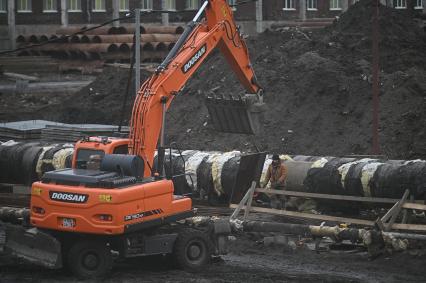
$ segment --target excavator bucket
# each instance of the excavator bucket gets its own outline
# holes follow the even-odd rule
[[[263,111],[263,103],[259,102],[256,94],[248,94],[244,96],[231,96],[227,97],[223,96],[207,96],[205,103],[208,110],[211,121],[215,129],[222,132],[245,134],[255,134],[259,132],[261,125],[261,114]]]

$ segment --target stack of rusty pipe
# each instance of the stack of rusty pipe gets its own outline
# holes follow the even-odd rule
[[[27,49],[18,54],[21,56],[29,56],[48,55],[59,59],[88,60],[123,61],[129,61],[134,47],[134,27],[103,27],[92,30],[88,30],[90,26],[81,28],[71,27],[58,29],[54,35],[43,34],[23,35],[19,35],[16,39],[18,46],[24,46],[34,44],[34,48]],[[183,30],[181,26],[156,26],[141,26],[141,62],[160,62],[174,46]],[[42,44],[50,40],[56,40],[55,42],[47,44]]]

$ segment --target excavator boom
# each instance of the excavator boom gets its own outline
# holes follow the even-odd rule
[[[145,176],[151,175],[154,153],[160,136],[160,147],[164,145],[164,116],[173,99],[182,89],[186,83],[197,70],[210,53],[216,48],[220,50],[236,75],[238,79],[247,91],[248,95],[239,96],[233,95],[214,97],[208,97],[206,102],[212,122],[216,129],[228,132],[251,134],[255,133],[257,126],[251,114],[258,113],[262,103],[262,94],[249,58],[247,46],[233,18],[233,12],[225,0],[208,0],[203,3],[199,11],[192,21],[188,24],[184,32],[173,49],[156,71],[142,86],[137,96],[132,113],[129,149],[130,153],[142,157],[146,163],[145,170]],[[205,12],[205,19],[200,21],[201,15]]]

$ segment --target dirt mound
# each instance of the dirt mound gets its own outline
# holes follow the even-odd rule
[[[413,19],[414,15],[414,11],[410,9],[400,10],[380,5],[379,8],[379,41],[380,47],[381,67],[387,71],[395,71],[402,67],[413,66],[425,66],[426,60],[424,56],[416,56],[419,52],[424,53],[426,45],[426,37],[424,32]],[[372,19],[375,12],[375,1],[367,0],[362,0],[355,4],[335,22],[325,30],[325,34],[322,39],[322,43],[327,43],[336,44],[358,55],[362,55],[371,58],[372,30]]]
[[[256,136],[250,136],[219,133],[213,130],[203,98],[209,93],[224,94],[243,94],[244,90],[219,52],[212,54],[176,98],[168,113],[166,130],[168,142],[175,141],[185,148],[204,150],[263,150],[290,154],[329,155],[367,154],[371,153],[372,119],[371,52],[371,20],[372,10],[371,1],[362,0],[354,5],[331,26],[323,30],[307,32],[292,29],[281,32],[268,31],[248,40],[251,59],[260,83],[264,88],[267,108],[262,132]],[[426,158],[426,54],[425,33],[417,27],[409,12],[380,7],[381,88],[380,139],[383,153],[394,159]],[[45,115],[62,122],[118,123],[121,108],[127,81],[128,70],[106,68],[103,74],[91,85],[73,97],[63,102],[59,109],[57,105],[42,113],[34,113],[35,118]],[[126,107],[126,116],[130,117],[132,98]]]

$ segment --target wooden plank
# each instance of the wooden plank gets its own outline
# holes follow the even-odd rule
[[[417,231],[421,231],[426,232],[426,225],[414,224],[405,224],[395,223],[392,225],[392,229],[395,230],[404,230]]]
[[[245,210],[244,216],[243,220],[245,221],[248,218],[250,210],[252,205],[254,192],[256,188],[256,183],[257,182],[253,181],[251,186],[249,190],[249,195],[247,201],[247,208]]]
[[[3,75],[14,80],[18,80],[35,81],[39,81],[40,79],[40,78],[33,76],[26,75],[22,74],[8,72],[4,72]]]
[[[243,198],[238,205],[234,205],[234,207],[229,207],[231,208],[235,208],[235,210],[231,216],[230,219],[235,219],[238,215],[240,211],[244,205],[247,201],[248,198],[250,194],[250,191],[251,190],[247,191]]]
[[[367,226],[374,226],[375,222],[367,220],[357,219],[352,218],[338,217],[326,215],[318,215],[298,212],[281,210],[274,209],[268,208],[252,207],[251,210],[253,212],[267,213],[271,214],[287,216],[299,218],[327,221],[338,223],[348,223]],[[426,225],[412,224],[402,224],[396,223],[392,225],[392,229],[396,230],[400,230],[417,231],[426,232]],[[231,204],[229,208],[236,208],[239,206],[235,204]],[[245,210],[245,206],[241,208]]]
[[[277,194],[298,197],[325,199],[340,200],[360,202],[384,203],[394,204],[400,200],[398,199],[382,198],[368,197],[348,196],[340,195],[322,194],[312,193],[300,192],[281,190],[265,189],[261,189],[257,188],[256,192],[268,193],[273,194]]]
[[[402,206],[406,201],[410,191],[407,189],[404,193],[403,197],[401,199],[396,205],[395,211],[393,212],[390,220],[388,224],[386,225],[385,226],[387,232],[391,230],[394,223],[398,215],[400,214]]]
[[[381,219],[381,222],[384,223],[388,221],[395,211],[397,209],[398,205],[399,202],[396,202],[393,207],[389,209],[386,213]]]
[[[320,215],[304,213],[292,211],[280,210],[268,208],[252,207],[251,210],[255,212],[260,212],[273,214],[277,215],[281,215],[294,217],[310,219],[326,221],[330,221],[338,223],[348,223],[362,225],[371,226],[375,225],[373,221],[357,219],[352,218],[338,217],[326,215]],[[239,206],[232,204],[229,206],[232,208],[236,208]],[[246,209],[246,206],[243,206],[242,209]]]
[[[404,208],[409,209],[422,210],[426,211],[426,205],[415,203],[405,203],[401,206]]]

